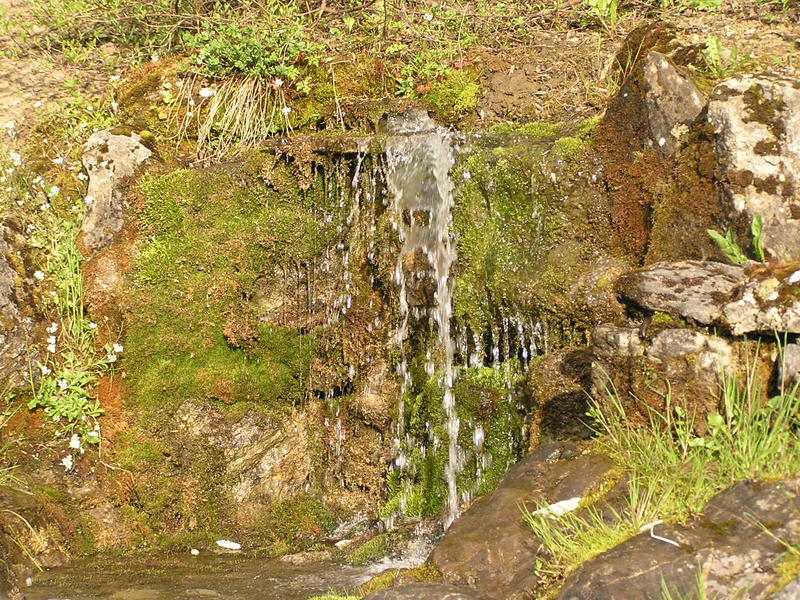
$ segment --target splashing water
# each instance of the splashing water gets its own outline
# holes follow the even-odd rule
[[[424,112],[410,111],[403,115],[389,119],[387,128],[390,136],[386,144],[386,182],[392,201],[390,208],[403,246],[396,262],[395,278],[399,291],[399,311],[402,319],[396,335],[396,342],[401,348],[408,335],[409,317],[419,312],[410,309],[406,262],[421,251],[427,259],[435,287],[429,315],[435,321],[443,356],[440,367],[449,441],[446,474],[448,490],[448,512],[444,525],[446,529],[459,514],[459,498],[456,480],[460,465],[458,439],[460,423],[456,411],[453,389],[455,342],[451,334],[452,296],[453,287],[450,272],[456,257],[455,245],[451,232],[454,187],[449,174],[455,160],[449,131],[435,124]],[[402,396],[408,381],[406,360],[404,355],[399,368],[403,383]],[[398,431],[398,437],[402,440],[402,431]]]

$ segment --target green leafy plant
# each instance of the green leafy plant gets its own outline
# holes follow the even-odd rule
[[[705,70],[708,75],[714,79],[723,79],[731,76],[741,71],[749,64],[752,52],[748,51],[743,53],[735,46],[728,51],[722,44],[719,37],[715,36],[711,36],[705,42],[706,48],[704,54],[706,66]]]
[[[619,22],[619,15],[618,11],[619,5],[619,0],[586,0],[586,4],[590,7],[592,13],[608,30]]]
[[[735,240],[732,231],[727,230],[725,236],[714,230],[708,228],[707,233],[714,241],[720,249],[731,262],[738,265],[744,264],[750,260]],[[763,219],[761,215],[756,215],[751,224],[751,233],[753,240],[753,247],[756,260],[760,262],[766,262],[766,252],[763,245]]]

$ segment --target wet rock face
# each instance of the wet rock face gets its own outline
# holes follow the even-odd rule
[[[37,332],[41,324],[41,317],[36,308],[33,295],[33,287],[36,280],[33,272],[28,273],[24,258],[27,246],[24,233],[19,222],[11,218],[5,218],[0,223],[0,384],[6,381],[13,387],[24,385],[30,376],[30,367],[41,360],[39,351],[35,342]]]
[[[275,501],[288,498],[301,490],[311,472],[312,458],[306,443],[306,431],[309,425],[299,416],[277,423],[260,418],[256,413],[249,413],[236,423],[228,424],[221,412],[204,403],[187,400],[175,416],[178,430],[195,443],[203,444],[223,452],[225,463],[225,476],[230,485],[228,491],[231,501],[244,510],[247,504]]]
[[[406,586],[381,590],[368,595],[363,600],[486,600],[486,597],[469,588],[443,584],[421,583]]]
[[[88,202],[81,230],[81,241],[90,256],[105,248],[122,229],[124,222],[125,205],[120,185],[123,180],[134,175],[137,168],[153,154],[143,143],[137,133],[130,136],[112,134],[110,131],[101,131],[91,135],[84,148],[83,163],[89,175],[89,183],[86,198]]]
[[[761,214],[764,224],[763,245],[772,255],[780,259],[800,255],[800,136],[795,134],[800,128],[800,82],[775,75],[741,75],[722,82],[713,91],[708,108],[708,122],[714,127],[717,158],[724,175],[724,188],[737,209],[752,218]]]
[[[800,540],[800,480],[779,483],[742,482],[723,492],[710,501],[701,515],[687,525],[656,525],[654,532],[658,536],[674,541],[678,546],[651,537],[649,532],[643,533],[586,563],[566,581],[558,600],[616,600],[622,598],[658,598],[662,596],[663,584],[668,587],[673,597],[693,597],[697,592],[697,569],[706,575],[708,597],[733,598],[742,590],[747,590],[747,597],[753,600],[773,598],[778,577],[776,571],[788,549],[776,539],[795,546]]]
[[[671,155],[676,151],[680,137],[688,131],[688,126],[700,113],[705,105],[705,99],[695,84],[687,77],[681,74],[667,57],[657,51],[650,51],[643,62],[643,76],[648,119],[650,127],[651,139],[664,155]]]
[[[677,317],[688,318],[705,325],[714,323],[721,317],[724,305],[734,298],[734,294],[745,278],[744,271],[742,267],[713,262],[693,261],[681,261],[672,263],[659,263],[648,268],[627,273],[618,279],[617,289],[623,299],[649,311],[662,311]]]
[[[523,520],[521,509],[535,510],[538,504],[549,504],[584,495],[600,483],[612,464],[610,460],[598,455],[580,455],[578,447],[568,443],[546,444],[515,465],[508,473],[494,492],[476,501],[464,515],[456,520],[432,554],[432,560],[441,571],[446,582],[473,587],[490,599],[520,600],[529,596],[536,587],[537,577],[534,569],[539,543]]]

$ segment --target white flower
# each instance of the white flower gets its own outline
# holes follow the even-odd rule
[[[430,13],[425,13],[423,16],[424,20],[429,22],[433,20],[434,16]]]
[[[273,85],[278,88],[283,86],[284,82],[282,79],[278,78],[277,78],[273,81]]]
[[[111,103],[111,108],[113,112],[117,112],[119,108],[119,104],[115,101]]]
[[[110,82],[115,82],[120,80],[122,76],[114,74],[116,75],[112,75],[109,79]]]
[[[99,432],[97,431],[91,431],[87,433],[88,438],[89,437],[96,438],[99,438]]]
[[[82,172],[78,174],[77,177],[80,181],[85,181],[89,178],[88,177],[85,173]]]
[[[198,93],[201,97],[205,98],[209,98],[215,94],[214,90],[210,88],[205,87],[200,89]]]
[[[54,335],[52,335],[47,338],[48,345],[49,344],[56,344],[56,336]]]
[[[62,157],[58,157],[52,160],[53,164],[60,165],[64,163],[64,158]]]
[[[289,106],[284,106],[282,110],[282,111],[284,115],[288,115],[292,110]]]
[[[48,203],[46,202],[39,206],[39,209],[42,211],[46,211],[50,209],[51,207],[52,206]]]
[[[87,206],[92,204],[94,201],[94,197],[91,195],[87,195],[84,200],[84,202]]]
[[[15,152],[10,152],[9,157],[11,160],[13,165],[18,166],[20,166],[22,162],[22,158],[21,155]]]
[[[69,444],[70,448],[76,449],[80,449],[81,447],[80,438],[78,434],[74,433],[71,437]]]
[[[88,105],[86,108],[86,109],[88,112],[92,112],[94,109],[95,108],[91,105]]]
[[[190,551],[191,555],[196,556],[200,554],[200,552],[198,549],[192,548]]]
[[[90,322],[88,326],[89,326],[90,329],[95,329],[97,328],[97,324],[94,322]]]
[[[36,271],[35,271],[33,275],[37,280],[41,281],[45,279],[45,275],[42,271],[38,270]]]
[[[60,192],[60,188],[57,186],[53,185],[48,192],[48,196],[52,198],[52,197],[56,196]]]
[[[66,390],[69,386],[68,382],[66,380],[62,379],[57,382],[58,387],[62,390]]]
[[[117,356],[114,354],[109,353],[106,357],[109,362],[114,362],[117,360]]]
[[[66,471],[68,471],[72,470],[73,466],[74,466],[73,459],[71,455],[66,455],[61,461],[61,463],[64,467]]]
[[[42,376],[46,376],[52,373],[51,369],[45,365],[40,364],[39,366]]]
[[[38,101],[34,103],[33,107],[36,108],[40,108],[42,105],[43,107],[43,102],[39,101]]]
[[[48,344],[47,349],[49,353],[54,354],[56,353],[56,345],[54,344]]]
[[[59,327],[57,322],[51,322],[51,324],[46,330],[48,333],[55,334],[58,330]]]
[[[123,346],[117,343],[114,343],[112,347],[113,351],[118,354],[123,352],[124,348]]]

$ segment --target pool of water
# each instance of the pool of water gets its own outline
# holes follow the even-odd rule
[[[45,571],[34,578],[33,585],[25,590],[27,600],[206,600],[305,600],[312,596],[351,589],[369,577],[367,569],[349,567],[329,562],[296,565],[271,559],[252,558],[234,554],[228,555],[202,554],[198,556],[132,558],[128,557],[104,558],[75,563],[68,567]]]

